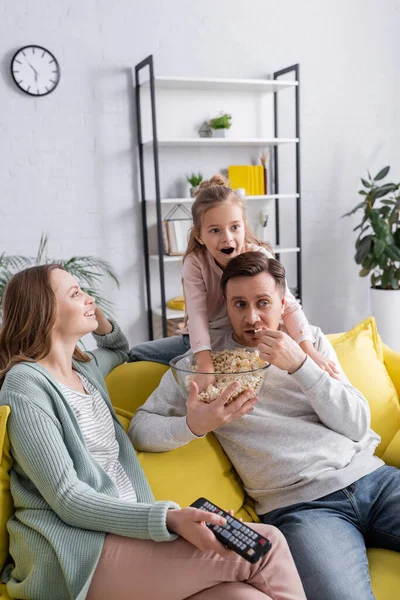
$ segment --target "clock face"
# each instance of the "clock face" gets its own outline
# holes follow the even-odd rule
[[[21,90],[30,95],[35,96],[43,96],[52,92],[58,84],[60,77],[60,69],[57,61],[53,54],[44,48],[36,45],[32,45],[24,47],[17,51],[12,60],[11,65],[12,76],[15,82]]]

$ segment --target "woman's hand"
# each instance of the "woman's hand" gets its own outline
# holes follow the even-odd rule
[[[212,402],[208,404],[198,399],[198,388],[195,382],[191,381],[189,389],[189,395],[186,402],[187,410],[187,424],[194,435],[201,436],[206,434],[228,423],[235,421],[244,415],[252,411],[254,406],[258,399],[252,390],[248,390],[239,395],[235,400],[227,404],[228,400],[239,384],[235,381],[221,394]]]
[[[188,541],[202,552],[213,551],[224,557],[228,557],[231,553],[215,536],[213,532],[205,525],[208,523],[223,526],[226,520],[221,516],[192,507],[188,507],[181,509],[169,509],[167,513],[166,522],[168,530],[176,533]]]
[[[98,326],[94,333],[98,335],[104,335],[112,332],[113,328],[112,324],[107,320],[102,311],[100,307],[93,302],[93,308],[95,311],[95,316],[98,323]]]

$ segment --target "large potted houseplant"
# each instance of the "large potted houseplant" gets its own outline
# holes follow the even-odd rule
[[[342,216],[349,216],[358,212],[362,213],[361,222],[353,229],[359,233],[355,243],[356,250],[355,261],[361,266],[360,277],[370,276],[372,314],[376,319],[379,331],[384,342],[394,349],[400,352],[400,191],[400,183],[380,183],[388,174],[390,167],[385,167],[373,179],[368,172],[368,179],[361,178],[363,188],[359,192],[363,200],[351,211]]]

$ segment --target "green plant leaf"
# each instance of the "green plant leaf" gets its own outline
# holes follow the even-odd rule
[[[388,289],[388,285],[389,287],[391,277],[390,276],[390,270],[385,270],[382,275],[382,279],[381,284],[382,289]]]
[[[386,222],[381,217],[378,210],[372,209],[370,212],[370,216],[372,227],[377,237],[383,241],[388,245],[393,243],[393,237],[390,228]]]
[[[369,188],[373,187],[372,186],[372,184],[366,180],[362,178],[361,177],[361,181],[364,186],[364,187]]]
[[[397,248],[400,248],[400,228],[398,228],[393,235],[394,241]]]
[[[394,191],[396,186],[394,185],[396,184],[389,183],[391,184],[386,184],[374,190],[374,195],[376,199],[384,196],[389,193]]]
[[[368,193],[364,191],[366,190],[359,190],[358,194],[360,194],[366,196],[367,194]]]
[[[372,274],[371,277],[371,284],[373,288],[377,287],[377,286],[381,280],[381,275]]]
[[[366,236],[360,240],[355,256],[355,260],[357,264],[361,264],[368,253],[371,247],[372,241],[372,235],[368,235]]]
[[[368,269],[363,268],[359,273],[359,276],[362,277],[366,277],[370,272],[370,270]]]
[[[387,246],[385,251],[386,253],[392,260],[397,262],[400,261],[400,249],[393,245],[389,246]]]
[[[381,203],[387,205],[396,205],[396,202],[393,200],[382,200]]]
[[[353,208],[350,212],[343,214],[341,218],[348,216],[349,216],[353,215],[356,211],[365,206],[365,201],[363,201],[361,202]]]
[[[374,181],[377,181],[383,179],[388,173],[390,169],[390,166],[388,166],[379,171],[379,173],[374,177]]]
[[[384,242],[378,238],[374,237],[373,240],[374,244],[373,248],[376,255],[378,259],[382,256],[385,251],[386,246]]]

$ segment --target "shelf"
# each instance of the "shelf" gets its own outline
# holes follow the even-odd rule
[[[247,201],[266,200],[279,199],[294,199],[299,197],[299,194],[269,194],[265,195],[246,196],[245,199]],[[168,198],[164,199],[161,199],[161,204],[190,204],[194,202],[194,198]],[[146,201],[150,203],[154,203],[157,201],[154,199],[150,199]]]
[[[164,262],[175,262],[182,261],[183,257],[183,255],[174,256],[164,255],[163,256]],[[156,255],[150,255],[150,259],[154,261],[158,261],[159,259],[159,255],[155,254]]]
[[[300,252],[300,248],[298,247],[281,247],[277,246],[273,248],[274,253],[277,254],[292,253],[296,253]]]
[[[291,253],[295,253],[300,252],[300,247],[283,247],[277,246],[273,248],[274,253],[278,254]],[[163,255],[164,262],[177,262],[182,261],[184,255],[175,256]],[[149,256],[152,261],[159,261],[159,255],[153,255],[155,254]]]
[[[166,307],[166,317],[169,321],[169,319],[174,319],[178,318],[182,319],[186,316],[184,311],[171,309],[168,307]],[[155,315],[162,317],[162,312],[161,307],[156,307],[152,309],[152,311]]]
[[[228,79],[206,78],[171,77],[163,76],[155,77],[155,85],[157,89],[165,89],[188,90],[192,89],[199,90],[204,90],[249,92],[270,93],[278,92],[283,89],[298,87],[298,81],[282,81],[262,79]],[[146,86],[150,85],[148,80],[141,85]]]
[[[178,139],[158,140],[158,145],[160,148],[177,147],[213,147],[211,146],[220,147],[234,147],[257,146],[274,146],[284,144],[295,144],[299,142],[299,138],[254,138],[244,139],[222,138],[194,138]],[[153,144],[153,140],[145,141],[143,145],[146,148],[150,148]]]

